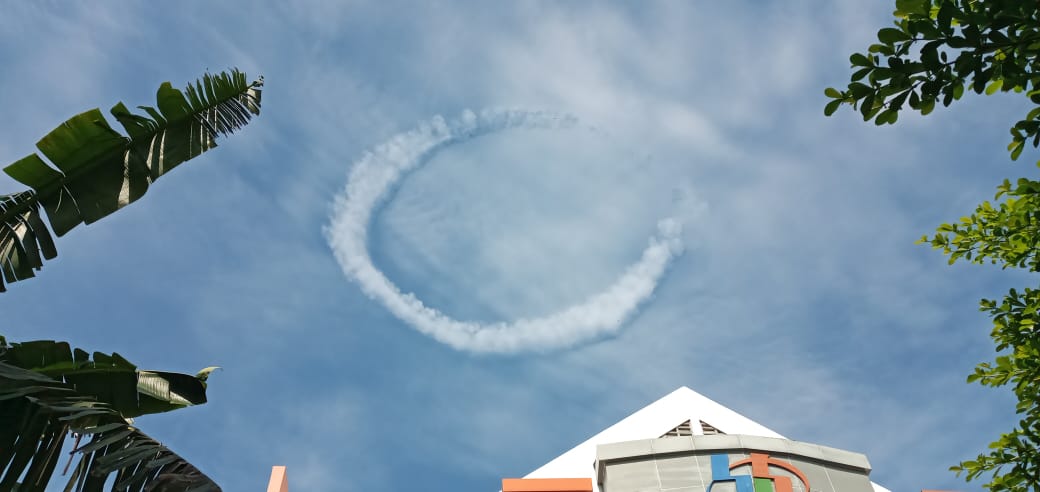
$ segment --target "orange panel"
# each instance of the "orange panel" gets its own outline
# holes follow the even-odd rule
[[[532,479],[503,479],[502,484],[502,492],[593,492],[592,478],[534,478]]]
[[[268,488],[268,492],[288,492],[288,487],[286,471],[286,466],[273,466]]]

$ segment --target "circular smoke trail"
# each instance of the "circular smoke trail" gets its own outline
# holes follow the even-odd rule
[[[404,293],[373,264],[367,248],[368,227],[373,212],[395,184],[439,150],[488,133],[515,128],[559,129],[574,127],[578,120],[572,116],[540,111],[506,110],[486,110],[476,113],[467,110],[457,119],[448,121],[438,116],[411,131],[399,134],[363,155],[354,165],[344,189],[334,200],[330,222],[325,229],[326,238],[345,274],[359,285],[366,295],[380,302],[393,314],[419,331],[459,350],[500,353],[564,347],[595,337],[615,332],[650,296],[673,259],[682,253],[681,223],[676,217],[659,220],[656,234],[650,238],[639,260],[628,267],[613,284],[582,302],[541,317],[519,319],[507,322],[484,323],[456,320],[425,304],[412,293]]]

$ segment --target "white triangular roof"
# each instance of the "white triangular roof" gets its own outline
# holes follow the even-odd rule
[[[524,478],[592,478],[597,492],[596,475],[594,464],[597,444],[659,438],[683,422],[690,421],[693,435],[701,434],[700,422],[704,422],[728,434],[739,434],[778,438],[785,437],[684,386],[645,407],[602,431],[530,473]],[[890,492],[879,485],[873,484],[875,492]]]

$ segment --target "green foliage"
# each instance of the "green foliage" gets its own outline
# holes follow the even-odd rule
[[[0,336],[0,422],[4,423],[0,428],[0,490],[44,491],[62,457],[60,451],[69,433],[77,436],[74,452],[79,459],[68,480],[65,490],[101,492],[110,476],[115,475],[112,491],[168,490],[175,491],[220,491],[214,482],[188,462],[131,425],[127,414],[151,413],[183,407],[178,396],[166,391],[165,397],[157,393],[156,374],[174,385],[187,380],[195,381],[194,387],[201,387],[201,403],[205,401],[204,373],[201,378],[184,374],[137,371],[135,366],[116,354],[94,353],[92,360],[82,349],[71,350],[67,343],[47,341],[8,345]],[[139,398],[165,402],[165,408],[151,404],[151,411],[127,399],[127,392]],[[80,438],[88,435],[90,441],[80,446]]]
[[[896,0],[895,25],[878,30],[878,43],[849,57],[852,73],[846,90],[827,88],[824,93],[830,100],[823,110],[828,117],[847,104],[877,125],[896,123],[899,112],[908,107],[926,116],[940,103],[947,107],[967,90],[990,95],[1000,92],[1016,92],[1028,98],[1026,117],[1011,126],[1010,158],[1017,161],[1027,143],[1040,147],[1040,4],[1035,0]],[[993,319],[992,335],[998,355],[992,363],[980,363],[967,381],[992,387],[1011,386],[1018,399],[1017,411],[1021,417],[1018,426],[991,443],[988,451],[950,468],[970,481],[988,477],[987,489],[995,491],[1040,490],[1040,327],[1040,289],[1025,288],[1023,292],[1012,288],[1001,301],[982,299],[979,308]],[[951,264],[961,260],[1040,272],[1040,181],[1021,179],[1014,185],[1006,179],[998,188],[994,203],[984,202],[972,214],[955,223],[941,225],[934,236],[920,239],[947,254]]]
[[[195,375],[141,370],[118,354],[88,353],[64,342],[42,341],[9,344],[0,335],[0,490],[44,491],[61,456],[60,451],[69,433],[77,436],[73,453],[81,456],[64,490],[102,492],[109,477],[115,474],[112,491],[219,491],[219,487],[187,461],[133,427],[130,418],[205,403],[207,380],[215,367],[207,367]],[[41,205],[56,236],[61,236],[81,223],[90,224],[141,198],[152,182],[176,166],[216,146],[214,138],[234,132],[259,114],[262,79],[249,83],[243,73],[236,70],[215,75],[207,75],[181,92],[165,82],[157,92],[157,108],[140,107],[148,116],[133,114],[120,102],[109,111],[123,127],[127,136],[114,131],[97,108],[70,118],[36,143],[41,155],[34,153],[6,167],[4,171],[31,190],[0,196],[0,292],[4,291],[3,281],[12,282],[32,277],[43,261],[57,256],[52,237],[42,218]],[[91,435],[90,442],[80,447],[81,437]]]
[[[205,369],[195,376],[178,373],[140,370],[117,353],[107,354],[95,351],[92,355],[80,349],[72,349],[67,342],[43,340],[13,344],[0,349],[0,362],[35,372],[71,385],[79,394],[88,395],[108,405],[126,418],[170,411],[206,402],[206,380],[213,368]]]
[[[262,78],[250,83],[242,72],[234,70],[214,75],[207,74],[181,92],[166,82],[157,90],[157,108],[140,106],[147,116],[131,113],[123,103],[116,104],[109,112],[124,127],[127,137],[114,130],[97,108],[71,117],[36,143],[40,154],[33,153],[3,168],[6,173],[32,190],[0,197],[0,292],[4,291],[4,283],[31,278],[42,266],[42,259],[52,259],[57,254],[51,235],[41,218],[40,205],[45,211],[55,235],[61,236],[80,224],[90,224],[139,199],[154,181],[180,164],[215,147],[216,136],[230,134],[248,123],[253,115],[259,115]]]
[[[962,258],[977,263],[999,264],[1005,269],[1011,267],[1040,271],[1040,205],[1040,182],[1022,178],[1014,185],[1007,179],[999,186],[995,199],[1001,201],[995,206],[987,200],[978,206],[973,214],[956,223],[942,224],[932,238],[922,237],[921,242],[927,242],[947,255],[951,264]]]
[[[849,57],[853,72],[846,90],[827,89],[824,94],[833,100],[825,106],[825,115],[831,115],[844,103],[860,112],[865,121],[872,119],[879,125],[895,123],[899,112],[908,108],[927,116],[938,102],[946,107],[962,97],[966,89],[986,95],[1011,91],[1024,95],[1034,107],[1011,128],[1012,141],[1008,146],[1012,159],[1017,159],[1028,141],[1035,147],[1040,145],[1040,4],[1032,0],[897,0],[894,26],[878,30],[878,43],[870,45],[866,53],[854,53]]]
[[[1023,292],[1012,288],[1001,301],[982,299],[979,309],[989,314],[993,321],[992,337],[1000,354],[993,363],[981,363],[966,380],[993,387],[1011,385],[1019,401],[1016,410],[1022,416],[1018,426],[990,445],[990,451],[950,469],[972,480],[992,471],[994,479],[986,486],[993,491],[1037,490],[1040,486],[1040,289],[1025,288]],[[978,206],[973,214],[956,223],[942,224],[932,238],[922,237],[920,242],[928,243],[948,256],[951,264],[959,260],[981,263],[997,264],[1004,268],[1022,268],[1034,272],[1040,271],[1040,182],[1020,178],[1014,185],[1006,179],[999,187],[994,200],[1001,200],[995,206],[987,201]]]

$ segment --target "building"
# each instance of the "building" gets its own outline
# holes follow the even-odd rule
[[[871,468],[865,455],[820,445],[790,440],[686,387],[682,387],[602,431],[522,478],[503,478],[501,492],[891,492],[869,480]],[[268,492],[289,492],[285,467],[277,466],[272,469]]]
[[[504,479],[501,492],[890,492],[869,480],[870,464],[863,454],[791,440],[685,387],[684,386],[604,430],[520,479]]]

